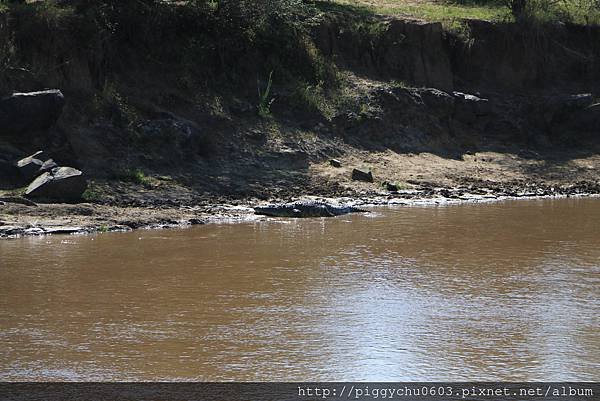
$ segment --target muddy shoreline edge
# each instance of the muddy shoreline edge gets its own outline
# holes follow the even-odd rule
[[[314,195],[307,195],[266,200],[242,199],[231,201],[222,199],[208,205],[181,205],[177,206],[160,204],[141,207],[132,206],[128,207],[87,203],[73,204],[22,204],[16,199],[12,202],[4,202],[0,206],[0,239],[15,239],[34,236],[59,235],[79,235],[154,229],[183,229],[198,225],[211,224],[227,224],[244,222],[270,220],[274,218],[255,215],[253,207],[260,204],[285,202],[309,199],[368,208],[412,206],[445,206],[469,203],[484,203],[517,200],[535,200],[577,198],[593,198],[600,197],[600,183],[582,182],[564,187],[549,187],[529,183],[517,190],[496,190],[485,187],[472,186],[459,188],[437,187],[424,187],[395,191],[377,191],[349,196],[338,196],[334,194]]]

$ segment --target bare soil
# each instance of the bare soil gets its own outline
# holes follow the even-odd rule
[[[172,228],[213,222],[240,221],[254,218],[252,207],[263,202],[291,201],[309,196],[366,204],[378,204],[423,201],[435,202],[458,201],[486,201],[508,197],[562,196],[594,194],[600,192],[600,156],[555,155],[544,159],[492,152],[465,154],[462,159],[445,158],[430,153],[412,154],[400,154],[390,151],[374,152],[346,149],[346,154],[336,157],[343,165],[338,168],[331,166],[328,160],[310,164],[307,174],[310,178],[309,191],[284,190],[295,187],[294,178],[282,181],[276,195],[271,195],[273,189],[265,186],[263,200],[255,197],[203,196],[193,195],[191,190],[174,185],[151,188],[136,184],[118,185],[122,197],[137,206],[86,203],[80,204],[41,204],[30,206],[9,202],[0,205],[0,237],[87,232],[122,231],[143,228]],[[350,179],[353,167],[369,168],[375,177],[375,183],[358,182]],[[184,201],[180,204],[166,204],[165,199],[171,198],[177,193]],[[398,184],[398,191],[389,191],[381,185],[383,181]]]

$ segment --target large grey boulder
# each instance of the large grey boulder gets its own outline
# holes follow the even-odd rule
[[[49,171],[44,173],[35,179],[28,187],[25,194],[28,198],[42,200],[65,202],[76,202],[81,200],[83,192],[87,189],[87,182],[81,171],[71,167],[57,167]]]
[[[59,89],[36,92],[22,93],[14,93],[10,96],[0,99],[0,135],[20,134],[25,132],[42,130],[50,128],[57,120],[60,116],[65,103],[64,97]]]

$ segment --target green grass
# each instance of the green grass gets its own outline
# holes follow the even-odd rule
[[[150,184],[150,179],[142,170],[137,168],[127,169],[118,171],[114,174],[116,178],[122,181],[136,183],[134,184],[146,185]]]
[[[334,0],[335,4],[354,13],[367,14],[377,14],[408,17],[440,22],[448,26],[461,19],[475,19],[493,21],[513,21],[514,17],[509,13],[508,1],[498,0],[398,0]],[[524,16],[523,20],[543,23],[566,22],[584,25],[600,25],[600,3],[595,0],[529,0],[529,5]]]
[[[508,9],[500,3],[489,3],[484,5],[472,3],[468,4],[462,4],[446,2],[404,0],[381,0],[375,3],[362,0],[335,0],[336,3],[342,6],[349,6],[355,11],[359,10],[364,13],[371,13],[396,16],[402,16],[423,19],[430,21],[446,22],[456,19],[470,19],[495,20],[508,18],[509,14]]]
[[[82,195],[82,199],[88,202],[94,202],[98,201],[102,199],[102,193],[101,191],[92,180],[88,185],[88,186]]]

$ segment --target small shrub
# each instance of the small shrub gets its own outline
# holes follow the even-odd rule
[[[102,90],[94,96],[92,103],[92,109],[99,114],[104,116],[112,121],[118,127],[131,130],[139,119],[139,117],[134,108],[130,106],[128,102],[121,94],[115,85],[111,83],[107,83]]]
[[[258,94],[259,102],[257,107],[258,111],[258,115],[263,118],[269,118],[271,114],[270,108],[275,99],[270,97],[270,95],[272,84],[272,79],[273,71],[271,71],[269,76],[265,90],[261,91],[260,85],[260,81],[257,81]]]
[[[600,24],[600,2],[596,0],[506,0],[506,4],[516,22],[527,24],[541,24],[559,22],[568,22],[577,24],[592,25],[596,25]]]
[[[471,46],[474,42],[473,35],[471,31],[470,25],[463,20],[453,19],[450,23],[446,24],[446,29],[450,32],[454,34],[459,40],[467,46]]]
[[[293,94],[292,103],[296,106],[305,111],[318,113],[328,118],[332,117],[333,111],[331,105],[329,104],[325,89],[324,88],[325,82],[321,81],[314,85],[302,81],[294,90]]]
[[[115,173],[115,178],[116,178],[122,181],[129,182],[142,185],[148,185],[150,182],[150,180],[142,170],[138,168],[128,168],[130,169],[120,170]]]
[[[87,202],[92,202],[90,203],[96,202],[101,200],[101,193],[95,188],[91,185],[89,185],[82,195],[82,199],[86,201]]]

